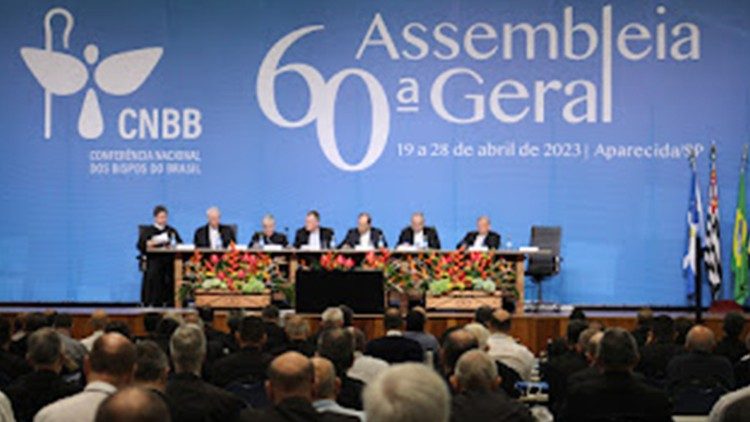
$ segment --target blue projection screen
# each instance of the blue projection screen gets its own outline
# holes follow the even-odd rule
[[[545,286],[546,298],[565,303],[687,305],[682,268],[690,175],[686,152],[695,148],[705,197],[711,141],[717,143],[726,296],[731,288],[729,257],[741,150],[750,132],[750,5],[743,1],[557,1],[553,0],[271,1],[66,0],[53,2],[16,0],[0,2],[0,46],[2,55],[0,172],[3,222],[0,232],[0,302],[138,302],[141,278],[135,260],[137,225],[150,222],[153,205],[168,205],[171,222],[187,240],[204,220],[207,207],[219,205],[226,223],[239,224],[239,240],[246,243],[265,213],[274,213],[281,229],[301,226],[306,209],[319,209],[323,224],[336,229],[339,240],[361,210],[370,211],[392,245],[413,211],[424,210],[428,223],[437,227],[444,245],[454,246],[481,213],[491,216],[494,228],[515,246],[527,244],[531,225],[560,225],[563,229],[563,272]]]

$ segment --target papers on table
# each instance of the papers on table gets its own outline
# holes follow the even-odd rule
[[[540,250],[539,247],[533,246],[522,246],[517,249],[521,252],[537,252]]]
[[[176,246],[175,244],[175,249],[179,251],[191,251],[195,249],[195,246],[192,244],[177,244]]]
[[[283,246],[279,244],[267,244],[262,247],[262,250],[267,251],[279,251],[283,250]]]
[[[163,232],[163,233],[151,237],[151,242],[155,245],[161,245],[169,243],[170,241],[169,233],[167,232]]]

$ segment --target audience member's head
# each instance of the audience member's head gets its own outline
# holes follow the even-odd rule
[[[456,364],[461,355],[470,350],[478,348],[478,342],[475,336],[470,332],[464,329],[457,329],[452,331],[446,336],[441,350],[444,374],[449,376],[452,375]]]
[[[263,320],[256,316],[247,316],[242,319],[239,330],[236,334],[238,344],[242,347],[262,348],[266,341],[267,337]]]
[[[313,394],[315,400],[323,400],[328,399],[335,400],[340,389],[341,380],[337,378],[335,368],[332,362],[326,358],[318,357],[313,357],[311,360],[315,372]]]
[[[203,363],[206,355],[206,339],[203,330],[195,324],[184,324],[177,329],[172,335],[170,341],[170,353],[174,367],[176,373],[191,373],[200,377]]]
[[[28,333],[32,333],[39,329],[51,326],[50,322],[46,315],[40,312],[34,312],[29,314],[26,318],[25,325],[25,331]]]
[[[689,330],[695,325],[693,321],[685,317],[677,317],[674,322],[674,327],[676,334],[675,339],[675,343],[681,346],[685,346],[686,337]]]
[[[264,307],[261,312],[261,317],[263,321],[269,322],[273,323],[278,324],[280,316],[280,309],[275,305],[271,304]]]
[[[499,332],[504,333],[509,333],[511,326],[511,314],[504,310],[498,309],[493,312],[488,324],[488,329],[493,333]]]
[[[343,376],[353,364],[354,358],[354,342],[349,331],[342,328],[334,328],[322,332],[318,340],[318,347],[317,354],[321,357],[328,359],[334,364],[338,376]]]
[[[408,312],[406,319],[406,330],[416,332],[423,332],[424,331],[426,319],[424,314],[421,310],[413,309]]]
[[[674,322],[670,316],[666,315],[659,315],[654,317],[651,324],[651,342],[673,343],[675,337]]]
[[[308,401],[312,401],[313,397],[313,385],[315,377],[315,372],[311,360],[299,353],[295,352],[286,352],[275,358],[268,367],[268,379],[266,383],[266,390],[268,397],[274,405],[278,404],[290,398],[302,398]]]
[[[349,327],[353,325],[354,313],[354,312],[352,308],[346,305],[341,305],[338,307],[342,310],[343,316],[343,327]]]
[[[479,349],[483,351],[487,351],[488,347],[488,341],[490,334],[489,330],[483,325],[477,322],[473,322],[464,326],[464,330],[468,331],[476,338]]]
[[[320,329],[325,330],[331,328],[339,328],[343,327],[344,323],[344,316],[343,312],[340,307],[328,307],[321,315],[321,324]]]
[[[143,388],[137,387],[130,387],[121,390],[106,398],[100,405],[96,414],[95,422],[170,422],[171,418],[169,410],[163,399],[153,392]]]
[[[462,355],[457,362],[454,374],[450,379],[451,384],[454,390],[458,393],[469,391],[482,393],[496,390],[501,382],[496,363],[484,352],[477,350],[470,350]]]
[[[739,339],[741,335],[744,330],[745,322],[746,322],[745,318],[741,313],[737,312],[728,312],[725,316],[723,323],[723,329],[726,337],[733,339]]]
[[[118,333],[129,339],[132,338],[131,334],[131,330],[129,326],[125,322],[121,321],[112,321],[107,323],[104,329],[104,333],[109,333],[113,332]]]
[[[105,327],[109,322],[109,318],[106,312],[102,309],[98,309],[93,312],[90,319],[90,323],[92,330],[97,331],[103,331]]]
[[[712,330],[702,325],[697,325],[691,328],[686,337],[685,347],[689,351],[703,353],[712,353],[716,345],[715,335]]]
[[[304,318],[298,315],[291,315],[286,321],[284,328],[287,336],[289,340],[296,341],[304,341],[308,339],[310,335],[310,327],[308,321]]]
[[[180,324],[175,320],[171,318],[162,318],[159,322],[157,326],[156,333],[156,337],[163,339],[170,339],[173,333],[179,328]]]
[[[595,364],[599,346],[604,333],[603,331],[598,331],[589,338],[586,344],[585,352],[587,361],[591,365]]]
[[[442,422],[448,421],[450,414],[450,394],[445,382],[432,370],[422,364],[408,363],[393,366],[387,369],[370,384],[366,388],[363,394],[364,408],[367,422],[415,422],[419,421]]]
[[[639,327],[650,328],[650,326],[654,316],[652,309],[648,308],[641,308],[637,313],[637,326]]]
[[[588,328],[588,323],[584,320],[575,319],[569,321],[566,332],[566,337],[569,347],[573,347],[577,344],[579,337],[582,332]]]
[[[11,341],[12,335],[12,330],[10,321],[6,318],[0,316],[0,348],[7,349]]]
[[[57,373],[61,371],[63,364],[63,357],[64,347],[60,335],[52,328],[46,327],[39,329],[32,333],[28,339],[27,359],[35,370],[48,370]]]
[[[197,312],[193,310],[187,312],[182,315],[182,322],[184,323],[188,323],[198,325],[202,330],[204,327],[204,323]]]
[[[206,307],[200,307],[196,309],[200,318],[204,323],[204,324],[208,326],[212,326],[214,319],[215,313],[213,308],[205,306]]]
[[[494,308],[486,305],[483,305],[475,310],[474,321],[478,323],[486,326],[488,325],[494,311]]]
[[[581,321],[585,321],[587,320],[587,316],[585,312],[582,308],[578,307],[575,307],[571,312],[569,316],[569,321],[573,321],[576,320]]]
[[[154,341],[146,340],[138,343],[136,347],[136,369],[134,375],[134,382],[144,387],[150,388],[161,391],[165,391],[169,370],[169,361],[167,356],[161,348]]]
[[[128,338],[119,333],[113,332],[109,333],[105,333],[94,342],[91,352],[85,359],[84,369],[88,382],[97,381],[101,381],[106,382],[119,388],[129,384],[133,378],[134,369],[136,358],[136,347]]]
[[[144,330],[149,334],[154,334],[156,331],[160,321],[162,317],[159,312],[148,312],[144,314],[143,320]]]
[[[354,352],[364,352],[366,347],[367,339],[365,333],[361,329],[352,326],[347,328],[347,332],[348,331],[352,337],[354,345]]]
[[[59,331],[66,332],[68,336],[73,326],[73,320],[70,314],[66,313],[57,313],[53,321],[53,327]]]
[[[401,313],[400,309],[395,307],[390,307],[385,311],[384,316],[384,327],[386,331],[391,330],[402,330],[404,323]]]
[[[241,310],[234,309],[229,312],[227,319],[227,325],[232,336],[239,330],[240,324],[245,313]]]
[[[637,363],[639,358],[638,353],[638,347],[636,342],[632,335],[626,330],[619,328],[609,328],[604,333],[599,343],[597,354],[597,364],[608,372],[622,372],[631,370]]]
[[[589,342],[592,337],[597,333],[602,332],[595,328],[587,328],[580,333],[578,339],[576,343],[576,348],[578,352],[582,354],[586,354]]]

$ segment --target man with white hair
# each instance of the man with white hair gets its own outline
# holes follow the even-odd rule
[[[479,249],[483,248],[490,249],[500,249],[501,239],[499,234],[491,230],[491,223],[488,216],[481,216],[477,218],[476,227],[476,231],[469,231],[462,240],[456,247],[457,249],[466,248],[475,248]]]
[[[452,400],[451,421],[533,421],[532,417],[528,409],[522,404],[511,399],[500,387],[501,380],[494,361],[483,351],[475,349],[464,353],[457,362],[454,373],[450,378],[450,382],[455,394]]]
[[[445,382],[436,372],[423,364],[411,363],[394,365],[386,370],[370,384],[366,388],[363,394],[365,415],[368,422],[415,422],[419,421],[442,422],[449,422],[450,412],[450,394]]]
[[[288,240],[286,235],[276,231],[276,222],[274,216],[270,214],[266,214],[262,219],[261,223],[262,225],[262,230],[254,233],[250,242],[249,247],[254,248],[259,248],[261,249],[269,245],[279,245],[283,247],[288,247]]]
[[[207,224],[198,228],[195,232],[193,242],[196,247],[203,248],[220,249],[227,248],[232,243],[236,243],[236,234],[230,226],[221,224],[221,213],[218,207],[212,206],[206,212],[207,220]]]
[[[165,394],[169,403],[176,404],[169,407],[173,421],[229,421],[237,419],[244,404],[238,397],[205,382],[201,378],[202,366],[206,356],[206,340],[203,330],[195,324],[183,324],[171,335],[169,348],[174,368],[174,375],[167,385]]]
[[[327,307],[321,315],[321,320],[320,331],[331,328],[342,328],[344,323],[344,315],[342,310],[338,307]]]

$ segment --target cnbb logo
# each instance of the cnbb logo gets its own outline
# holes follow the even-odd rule
[[[324,29],[323,25],[314,25],[305,27],[292,32],[282,38],[269,50],[260,66],[256,83],[256,89],[259,106],[267,118],[278,126],[286,128],[299,128],[315,122],[319,144],[326,158],[336,167],[345,171],[358,171],[365,170],[376,162],[382,154],[387,143],[390,125],[390,113],[386,94],[380,82],[370,73],[360,68],[346,68],[335,74],[326,82],[319,71],[310,65],[302,63],[290,63],[279,67],[281,58],[292,45],[299,39],[310,33]],[[340,153],[335,135],[335,119],[334,112],[338,91],[342,83],[349,77],[359,77],[367,88],[371,105],[371,125],[372,129],[367,150],[361,160],[353,164],[345,161]],[[304,79],[310,94],[310,102],[305,115],[297,120],[290,120],[284,117],[279,110],[275,95],[275,77],[285,73],[296,73]]]
[[[101,60],[98,47],[94,44],[87,44],[83,51],[83,61],[76,57],[53,49],[52,18],[59,14],[66,20],[62,40],[63,48],[69,49],[69,40],[74,24],[74,17],[67,9],[57,7],[49,10],[44,17],[44,48],[22,47],[19,54],[37,81],[44,89],[44,137],[49,140],[52,135],[52,96],[68,96],[81,92],[93,74],[93,85],[87,89],[78,118],[77,127],[80,136],[85,139],[98,139],[104,131],[104,123],[97,90],[116,97],[130,95],[142,86],[162,57],[163,51],[162,47],[149,47],[113,54]],[[125,108],[119,114],[118,127],[122,139],[175,139],[181,136],[185,139],[194,139],[201,135],[200,110],[187,108],[180,111],[173,108],[135,110],[131,108]]]

